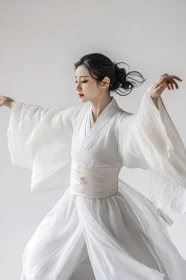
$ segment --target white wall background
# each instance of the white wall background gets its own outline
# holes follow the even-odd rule
[[[74,63],[83,55],[93,52],[102,52],[116,62],[123,61],[130,65],[130,70],[136,70],[142,73],[147,80],[143,85],[126,97],[115,96],[120,106],[128,111],[136,112],[145,89],[157,80],[158,76],[164,73],[174,74],[183,79],[178,90],[170,91],[166,90],[163,95],[163,99],[169,113],[176,126],[185,145],[186,145],[186,129],[185,125],[186,115],[185,107],[186,103],[186,38],[185,34],[186,20],[185,14],[186,4],[185,0],[138,0],[134,1],[126,0],[101,0],[97,1],[81,0],[77,1],[37,0],[0,0],[0,95],[8,96],[19,101],[35,104],[50,108],[54,107],[59,108],[79,104],[74,82]],[[22,253],[27,242],[40,222],[60,198],[62,193],[58,191],[39,194],[31,194],[30,189],[31,172],[26,169],[11,165],[6,133],[10,114],[9,108],[1,107],[0,112],[0,184],[1,191],[0,200],[0,278],[6,280],[13,279],[20,280]],[[185,216],[180,217],[173,215],[175,222],[169,230],[172,239],[182,255],[186,258],[186,243],[185,239],[186,221]],[[140,183],[143,188],[148,185],[148,174],[143,171],[126,170],[124,176],[126,181],[135,186]]]

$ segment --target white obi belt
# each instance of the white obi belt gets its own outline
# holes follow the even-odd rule
[[[76,163],[78,162],[72,161],[71,168],[70,188],[71,192],[75,194],[83,197],[92,198],[102,198],[107,197],[113,195],[117,192],[118,188],[118,177],[121,167],[110,166],[108,167],[91,167],[81,166]]]

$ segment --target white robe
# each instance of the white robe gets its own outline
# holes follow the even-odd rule
[[[84,264],[90,271],[90,275],[84,279],[109,280],[129,279],[138,280],[184,280],[186,273],[186,263],[172,243],[167,231],[165,222],[171,225],[172,221],[164,212],[165,208],[181,213],[185,213],[186,203],[186,151],[181,139],[166,110],[161,98],[159,98],[159,112],[149,95],[149,88],[143,96],[139,110],[135,115],[122,110],[118,105],[114,97],[107,106],[94,124],[91,105],[86,103],[74,107],[61,109],[47,109],[15,101],[13,103],[7,135],[12,163],[32,169],[31,191],[35,192],[59,189],[65,190],[63,196],[43,220],[26,246],[23,257],[23,270],[21,280],[58,280],[77,279],[76,273]],[[124,166],[131,168],[142,168],[150,170],[155,176],[152,184],[146,197],[122,180],[118,181],[118,189],[113,195],[99,198],[92,198],[73,192],[71,176],[71,162],[84,170],[114,168],[120,169]],[[86,186],[91,192],[94,187],[90,184]]]

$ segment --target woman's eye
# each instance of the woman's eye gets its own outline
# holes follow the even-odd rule
[[[82,81],[82,83],[86,83],[88,81]],[[77,82],[78,81],[74,82],[77,83]]]

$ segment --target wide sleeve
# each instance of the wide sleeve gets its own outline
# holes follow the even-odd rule
[[[123,165],[130,168],[141,168],[148,169],[151,173],[151,183],[148,189],[147,197],[160,209],[171,210],[181,214],[186,212],[186,150],[178,132],[167,111],[161,97],[158,100],[158,109],[149,94],[151,86],[149,87],[142,98],[139,110],[136,114],[131,114],[124,111],[120,113],[117,124],[118,137],[119,141],[119,148],[123,161]]]
[[[71,158],[71,144],[73,129],[77,118],[82,108],[82,105],[80,105],[68,108],[56,109],[46,109],[39,106],[13,101],[12,105],[7,133],[8,141],[8,146],[10,153],[11,161],[13,165],[17,165],[31,169],[32,173],[31,190],[32,192],[45,191],[56,189],[66,189],[67,185],[69,182]]]

